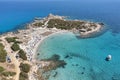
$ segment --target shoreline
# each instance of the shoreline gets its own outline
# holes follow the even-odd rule
[[[66,33],[71,31],[62,30],[58,30],[58,31],[50,33],[49,35],[42,37],[40,41],[36,44],[34,51],[35,55],[34,53],[33,59],[37,60],[36,59],[37,53],[39,47],[44,40],[50,37],[58,34],[61,34]]]
[[[41,43],[47,38],[54,35],[68,32],[72,32],[73,33],[74,31],[79,33],[77,34],[81,37],[83,36],[83,38],[85,37],[92,36],[92,34],[95,34],[101,31],[101,27],[102,28],[104,27],[98,23],[95,23],[83,21],[79,20],[80,21],[73,20],[67,21],[64,16],[52,15],[51,13],[49,16],[39,20],[40,19],[36,20],[35,19],[32,23],[26,24],[28,25],[24,28],[26,29],[19,29],[15,32],[8,32],[0,35],[0,39],[2,40],[1,43],[4,43],[5,49],[8,53],[7,55],[11,55],[13,60],[11,61],[13,62],[15,66],[17,71],[16,70],[17,75],[15,76],[15,80],[18,80],[19,78],[19,76],[20,72],[21,72],[19,67],[20,63],[27,63],[30,64],[31,68],[29,74],[28,72],[29,80],[36,80],[35,73],[37,76],[37,72],[39,68],[39,67],[43,67],[49,64],[49,62],[39,61],[36,59],[37,53],[37,51]],[[18,44],[21,50],[22,49],[26,54],[27,60],[23,60],[20,58],[21,59],[16,59],[16,53],[17,55],[18,51],[14,51],[11,49],[11,45],[12,47],[13,43],[8,43],[5,38],[7,38],[8,37],[15,37],[19,38],[17,40],[21,41],[23,43]],[[58,27],[59,25],[56,27],[55,27],[57,23],[52,24],[53,26],[49,26],[52,25],[50,24],[50,20],[57,21],[55,20],[62,21],[61,24],[64,23],[64,22],[69,24],[74,23],[78,25],[80,22],[82,25],[82,27],[77,30],[77,29],[73,27],[73,28],[67,29],[65,28],[67,27],[62,27],[66,29],[62,29],[61,30],[61,26],[60,28]],[[75,24],[74,26],[76,26]],[[18,61],[19,63],[17,63]],[[82,33],[82,36],[81,35]],[[43,66],[40,66],[41,65]]]
[[[105,26],[104,27],[100,27],[100,26],[91,32],[87,32],[84,34],[80,34],[80,37],[83,38],[89,38],[93,37],[98,34],[100,34],[103,30],[104,32]]]

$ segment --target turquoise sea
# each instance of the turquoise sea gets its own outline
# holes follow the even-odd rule
[[[38,50],[38,52],[41,54],[37,57],[40,59],[47,59],[51,57],[52,55],[56,54],[60,55],[60,59],[65,61],[68,64],[64,67],[66,68],[59,68],[50,72],[51,76],[50,76],[49,80],[120,80],[120,43],[117,42],[120,42],[120,34],[116,36],[114,35],[109,31],[104,34],[98,37],[94,38],[84,39],[76,38],[76,36],[75,35],[71,33],[66,33],[58,34],[49,37],[43,41]],[[112,56],[112,60],[107,62],[108,61],[105,61],[106,56],[108,55],[111,54]],[[56,73],[57,72],[56,78],[52,76]],[[64,57],[67,55],[69,55],[68,59]]]
[[[105,33],[93,38],[81,39],[83,38],[78,38],[72,33],[68,33],[58,34],[51,36],[43,41],[41,45],[40,45],[38,49],[38,53],[41,55],[37,57],[39,60],[48,58],[55,54],[56,54],[60,55],[60,59],[65,61],[68,64],[63,68],[59,68],[48,73],[52,74],[48,80],[120,80],[120,1],[116,0],[79,0],[71,1],[73,0],[67,1],[69,0],[63,1],[65,0],[59,1],[51,1],[47,0],[47,1],[32,1],[26,2],[28,1],[0,1],[0,33],[4,33],[9,31],[13,31],[17,29],[22,28],[24,27],[24,23],[32,21],[34,17],[44,17],[50,13],[57,14],[57,15],[70,16],[70,19],[77,19],[88,20],[96,22],[103,22],[106,26],[108,29]],[[108,62],[104,60],[108,54],[109,55],[110,53],[112,56],[112,60]],[[57,72],[56,78],[52,76],[56,73]],[[66,55],[69,55],[69,58],[65,58]]]

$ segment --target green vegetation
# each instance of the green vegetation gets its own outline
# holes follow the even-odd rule
[[[28,74],[24,72],[21,72],[19,76],[19,80],[27,80],[28,78]]]
[[[9,76],[13,76],[17,74],[15,72],[5,71],[5,69],[4,68],[0,66],[0,75],[2,75],[6,77]]]
[[[82,24],[86,23],[82,21],[66,21],[58,19],[51,19],[48,23],[48,28],[52,28],[55,27],[59,29],[72,30],[70,29],[77,28],[75,29],[80,28],[82,27]]]
[[[17,74],[15,72],[11,72],[7,71],[9,72],[3,72],[1,73],[2,75],[7,77],[8,76],[13,76]]]
[[[35,26],[42,26],[44,24],[40,22],[32,24]]]
[[[27,60],[26,53],[21,49],[18,53],[19,57],[23,59],[23,60]]]
[[[13,51],[17,51],[21,49],[20,48],[18,44],[16,43],[14,43],[11,47],[11,48]]]
[[[29,64],[25,64],[21,63],[20,66],[21,71],[27,73],[30,71],[30,65]]]
[[[10,43],[12,42],[15,43],[23,43],[20,41],[15,40],[19,38],[17,37],[7,37],[5,38],[9,44]]]
[[[7,53],[4,49],[4,47],[2,43],[0,43],[0,62],[5,62],[6,60]]]
[[[0,73],[4,71],[4,68],[0,66]]]
[[[19,80],[28,80],[28,74],[27,74],[30,70],[30,65],[28,64],[21,63],[20,66],[21,72],[19,76]]]
[[[96,26],[96,24],[94,23],[88,22],[88,25],[84,25],[87,23],[84,21],[72,21],[68,20],[54,19],[50,19],[48,23],[48,26],[46,27],[50,28],[54,28],[55,26],[55,28],[67,30],[76,29],[78,30],[85,29],[88,31],[92,30],[91,27],[95,28]]]
[[[6,39],[8,43],[15,42],[17,41],[15,40],[19,38],[15,37],[6,37],[8,38],[4,38]]]

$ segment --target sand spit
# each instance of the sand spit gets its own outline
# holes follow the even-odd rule
[[[102,28],[104,27],[100,24],[96,23],[92,23],[92,24],[92,26],[90,25],[91,23],[87,22],[84,22],[84,25],[82,25],[86,27],[82,28],[81,28],[77,30],[78,29],[67,30],[61,29],[57,29],[57,27],[49,28],[48,27],[49,24],[48,24],[50,20],[54,19],[58,19],[61,20],[66,21],[65,18],[67,17],[55,15],[50,14],[49,16],[42,19],[40,19],[36,18],[33,22],[27,25],[27,29],[21,30],[16,31],[18,32],[11,32],[4,34],[0,35],[0,39],[4,46],[5,46],[5,50],[6,50],[8,54],[7,54],[11,59],[12,60],[11,64],[14,64],[15,68],[16,75],[13,78],[13,80],[19,80],[19,76],[20,72],[21,72],[19,67],[21,62],[26,63],[27,63],[31,65],[31,68],[29,73],[28,74],[29,77],[28,80],[46,80],[44,79],[43,78],[41,73],[41,75],[39,74],[38,76],[38,70],[39,68],[43,68],[50,65],[52,63],[49,61],[38,61],[35,59],[36,53],[36,51],[41,42],[49,36],[60,33],[69,32],[78,32],[81,37],[86,37],[94,33],[95,34],[96,32],[100,32],[101,28]],[[7,37],[15,37],[19,38],[16,40],[23,42],[19,44],[20,48],[24,50],[26,52],[27,60],[25,61],[21,59],[17,59],[16,56],[17,52],[12,50],[11,48],[12,44],[7,42],[5,38]],[[37,79],[40,78],[42,79]]]

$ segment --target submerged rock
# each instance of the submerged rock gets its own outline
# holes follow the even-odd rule
[[[36,55],[41,55],[39,53]]]
[[[63,58],[69,58],[71,56],[67,55]]]
[[[83,70],[85,70],[85,67],[83,67]]]
[[[84,72],[80,73],[83,74],[84,74]]]
[[[103,23],[99,23],[97,24],[104,25],[104,23]]]
[[[43,68],[45,71],[56,70],[56,69],[61,67],[64,68],[67,63],[63,60],[59,60],[57,61],[48,61],[50,64],[47,66],[43,67]]]
[[[112,76],[112,80],[120,80],[120,74],[115,74]]]
[[[42,59],[42,61],[56,61],[60,59],[60,56],[56,54],[53,55],[53,56],[47,59]]]
[[[51,59],[52,60],[59,60],[60,58],[60,56],[56,54],[52,56]]]
[[[61,68],[59,67],[65,68],[66,63],[67,64],[64,60],[60,60],[60,56],[55,54],[53,56],[47,59],[42,60],[42,61],[49,62],[49,65],[48,66],[44,66],[43,68],[45,71],[56,70],[57,68]]]
[[[56,77],[58,73],[59,72],[54,72],[56,73],[52,76],[55,77]]]

